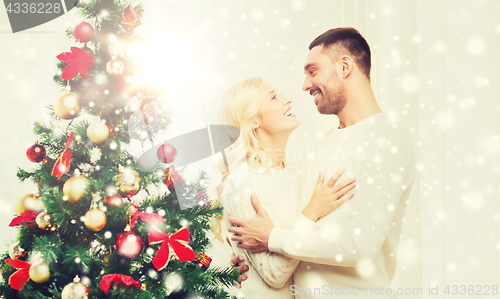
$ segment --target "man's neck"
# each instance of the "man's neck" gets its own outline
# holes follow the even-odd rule
[[[337,115],[339,119],[339,129],[342,129],[348,127],[373,115],[382,112],[376,101],[375,97],[372,91],[370,86],[366,86],[368,87],[353,89],[356,91],[350,94],[344,107]]]

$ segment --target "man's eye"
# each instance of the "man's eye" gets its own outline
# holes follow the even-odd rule
[[[312,70],[308,73],[310,73],[310,75],[315,75],[313,74],[317,71],[316,70]]]

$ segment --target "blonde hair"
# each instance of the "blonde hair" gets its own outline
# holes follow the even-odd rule
[[[229,89],[225,94],[223,98],[221,108],[218,117],[218,122],[222,124],[234,126],[240,130],[240,135],[239,140],[244,148],[246,162],[257,172],[262,173],[272,166],[272,160],[269,154],[257,137],[254,127],[254,123],[258,117],[262,102],[260,99],[260,90],[263,80],[259,77],[252,77],[238,83]],[[235,166],[241,157],[232,157],[229,152],[227,156],[229,165]],[[238,148],[237,143],[233,148]]]

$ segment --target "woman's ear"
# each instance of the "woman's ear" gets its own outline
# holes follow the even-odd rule
[[[254,121],[253,129],[255,130],[256,129],[260,127],[259,123],[256,119],[256,121]]]

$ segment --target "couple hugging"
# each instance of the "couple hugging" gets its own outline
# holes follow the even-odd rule
[[[258,77],[247,79],[234,86],[226,93],[219,116],[221,123],[237,127],[240,131],[239,143],[244,153],[239,159],[227,154],[228,159],[246,163],[248,175],[240,186],[222,196],[230,180],[224,179],[218,187],[234,253],[230,262],[240,270],[241,292],[245,298],[271,299],[276,298],[398,298],[397,294],[388,289],[396,271],[397,252],[403,218],[415,176],[415,154],[408,133],[399,124],[389,121],[376,102],[370,83],[371,58],[369,45],[359,32],[352,28],[335,28],[327,31],[311,42],[304,67],[305,78],[302,89],[312,95],[319,114],[336,114],[340,124],[338,129],[327,131],[316,147],[341,154],[323,156],[322,160],[306,162],[305,169],[315,167],[320,175],[313,178],[301,177],[287,162],[284,154],[289,135],[300,124],[291,107],[292,100],[279,92],[277,88]],[[233,180],[236,167],[229,166],[228,172]]]

